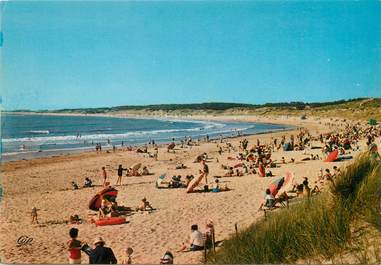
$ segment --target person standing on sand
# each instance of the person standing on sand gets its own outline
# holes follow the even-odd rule
[[[103,168],[102,166],[102,170],[103,182],[103,186],[105,186],[107,178],[107,173],[104,166]]]
[[[202,160],[202,170],[200,170],[203,178],[205,178],[205,184],[209,183],[207,181],[207,177],[209,173],[209,168],[207,164],[206,165],[206,160],[204,160],[206,159]]]
[[[156,162],[158,159],[158,148],[155,144],[154,151],[154,156]]]
[[[38,209],[35,207],[33,207],[32,210],[31,215],[32,219],[31,224],[34,224],[36,222],[38,225],[37,213]]]
[[[120,164],[117,170],[118,179],[117,180],[116,185],[121,185],[122,178],[123,172],[123,171],[128,169],[123,168]]]

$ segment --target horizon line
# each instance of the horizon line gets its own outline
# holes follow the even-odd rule
[[[109,109],[125,107],[132,108],[136,107],[137,108],[164,106],[178,105],[181,106],[194,105],[217,104],[219,104],[244,105],[240,107],[259,107],[271,104],[277,105],[284,104],[301,104],[306,105],[313,104],[340,103],[356,101],[363,100],[374,100],[381,99],[381,97],[357,97],[359,98],[340,99],[328,101],[323,101],[317,102],[319,101],[311,102],[298,101],[278,102],[268,102],[260,104],[240,102],[233,102],[211,101],[207,102],[185,103],[161,103],[155,104],[133,105],[120,105],[114,106],[92,107],[76,107],[70,108],[48,109],[2,109],[1,112],[44,112],[48,111],[52,112],[57,111],[81,110],[90,109],[94,110],[97,109]]]

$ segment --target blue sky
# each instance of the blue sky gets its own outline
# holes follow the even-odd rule
[[[297,101],[315,102],[358,97],[381,97],[381,1],[329,1],[309,2],[299,1],[265,2],[257,1],[227,2],[220,1],[124,2],[37,2],[2,2],[2,29],[3,33],[1,83],[2,102],[5,109],[48,109],[170,103],[188,103],[217,101],[254,103]]]

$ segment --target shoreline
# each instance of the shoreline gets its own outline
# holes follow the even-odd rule
[[[150,119],[172,121],[175,119],[178,121],[189,122],[187,121],[196,122],[236,122],[240,123],[247,122],[251,122],[259,124],[278,125],[284,126],[287,128],[275,129],[270,129],[266,132],[246,133],[230,136],[224,136],[223,139],[232,139],[240,137],[264,134],[268,134],[276,132],[285,132],[295,130],[299,127],[292,124],[287,124],[280,122],[272,122],[252,120],[253,116],[251,116],[249,121],[242,118],[221,116],[198,116],[194,117],[176,116],[167,117],[147,116],[132,116],[123,114],[107,115],[96,115],[98,114],[89,116],[98,117],[116,118],[137,119]],[[29,151],[5,153],[1,153],[1,163],[2,165],[6,163],[25,160],[29,160],[62,156],[67,156],[72,154],[91,153],[96,146],[83,146],[85,147],[55,149],[40,151],[37,150],[33,151]],[[29,114],[26,115],[36,115],[59,116],[71,116],[88,117],[89,115],[73,114],[68,115],[44,114],[37,113]],[[131,144],[127,144],[124,146],[139,147],[144,146],[144,143],[135,143]],[[106,145],[102,147],[106,152],[112,150],[113,146],[111,145]],[[158,143],[158,147],[162,147],[171,142],[169,141],[166,141]],[[114,146],[118,148],[122,148],[124,147],[120,144]],[[216,136],[209,138],[212,140],[217,140]],[[18,113],[15,115],[24,115],[24,113]],[[202,138],[202,136],[197,136],[197,138]]]

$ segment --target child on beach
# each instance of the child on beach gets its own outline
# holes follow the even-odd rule
[[[69,234],[71,238],[67,243],[69,254],[69,264],[81,264],[81,249],[82,245],[81,241],[77,240],[78,234],[78,229],[76,228],[71,228],[69,232]]]
[[[73,181],[72,180],[71,184],[73,188],[73,190],[75,190],[79,189],[78,185]]]
[[[35,207],[33,207],[31,213],[31,215],[32,219],[31,224],[34,224],[36,222],[38,225],[38,218],[37,213],[38,209]]]
[[[211,248],[214,244],[214,224],[212,220],[211,219],[207,219],[209,220],[206,222],[205,239],[205,243],[207,247],[207,248]]]
[[[162,259],[161,257],[160,264],[172,264],[174,263],[174,259],[173,255],[170,251],[166,251],[163,257]]]
[[[103,186],[105,186],[107,178],[107,173],[104,166],[103,168],[102,166],[102,172],[103,182]]]
[[[148,211],[146,210],[150,211],[154,210],[154,209],[147,200],[146,198],[143,198],[140,205],[137,207],[136,211]]]
[[[133,249],[130,247],[128,247],[125,252],[126,256],[126,257],[122,262],[122,264],[132,264],[132,259]]]

